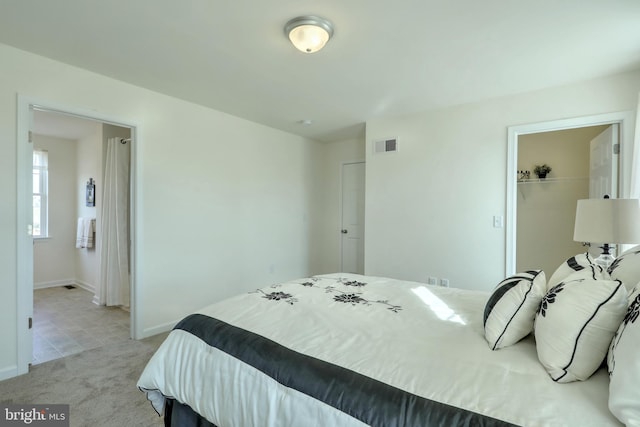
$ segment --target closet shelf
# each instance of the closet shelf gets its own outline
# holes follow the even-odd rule
[[[589,177],[560,177],[558,178],[552,178],[540,179],[536,178],[528,179],[518,179],[517,182],[518,185],[523,184],[537,184],[554,183],[561,182],[578,181],[589,180]]]

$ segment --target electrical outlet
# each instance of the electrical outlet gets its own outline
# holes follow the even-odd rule
[[[440,280],[440,286],[445,287],[449,287],[449,279],[443,278],[441,279]]]
[[[439,280],[435,277],[429,277],[427,281],[428,284],[433,285],[437,285],[438,281]]]

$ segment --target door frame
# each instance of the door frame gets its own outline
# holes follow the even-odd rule
[[[32,160],[29,155],[32,151],[32,144],[29,140],[29,135],[32,125],[32,109],[68,115],[131,129],[130,214],[131,274],[130,337],[137,340],[139,336],[138,330],[139,320],[137,279],[138,273],[136,256],[138,246],[137,229],[139,211],[138,206],[139,169],[138,144],[139,126],[131,121],[106,115],[95,111],[61,104],[24,95],[17,94],[17,133],[16,137],[17,165],[16,169],[17,193],[17,248],[16,306],[17,318],[17,359],[16,376],[28,373],[32,357],[32,330],[28,325],[33,316],[33,257],[32,216]]]
[[[619,124],[619,139],[620,147],[618,193],[622,198],[629,197],[630,179],[630,174],[632,170],[634,133],[633,124],[634,115],[632,111],[623,111],[603,114],[542,122],[508,127],[508,137],[507,170],[506,178],[507,182],[506,211],[505,276],[510,276],[516,273],[516,260],[517,176],[518,142],[518,137],[522,135],[594,126],[614,124]]]
[[[340,187],[339,195],[340,193],[339,206],[339,229],[341,230],[343,227],[343,222],[344,208],[343,204],[344,194],[344,168],[346,165],[357,164],[361,163],[365,165],[365,199],[366,197],[366,161],[363,159],[357,159],[359,160],[343,161],[340,164],[340,181],[339,183]],[[339,261],[340,271],[344,270],[343,269],[343,250],[344,252],[343,243],[343,237],[340,233],[340,250],[339,252],[340,256]],[[366,214],[362,219],[364,225]],[[362,238],[364,242],[365,235],[363,233]]]

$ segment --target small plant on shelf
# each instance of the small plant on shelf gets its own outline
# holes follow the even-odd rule
[[[550,165],[544,164],[540,165],[536,165],[534,169],[534,173],[538,176],[538,178],[542,179],[546,178],[547,174],[553,169],[549,166]]]

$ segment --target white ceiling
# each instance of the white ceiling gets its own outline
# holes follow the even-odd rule
[[[560,85],[640,68],[640,0],[341,0],[100,0],[0,0],[0,42],[159,92],[181,98],[289,132],[326,141],[337,140],[361,134],[364,122],[372,118],[405,114]],[[295,50],[283,34],[283,26],[290,18],[306,14],[320,15],[334,22],[335,36],[320,53],[306,55]],[[299,122],[307,119],[314,121],[309,127]]]

